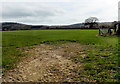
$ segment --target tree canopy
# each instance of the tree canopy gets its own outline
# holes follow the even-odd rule
[[[84,21],[86,22],[84,23],[95,23],[99,20],[98,19],[97,17],[90,17]]]
[[[97,21],[99,21],[97,17],[90,17],[86,19],[85,20],[85,25],[89,25],[90,27],[88,28],[92,28],[96,23],[97,25]]]

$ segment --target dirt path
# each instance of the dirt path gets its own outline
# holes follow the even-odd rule
[[[32,81],[35,82],[80,82],[80,80],[76,79],[79,76],[77,72],[78,71],[82,70],[82,64],[80,63],[76,63],[72,61],[71,62],[71,57],[73,57],[79,54],[81,54],[81,57],[85,57],[86,55],[83,51],[84,47],[77,43],[64,43],[66,44],[56,45],[41,44],[39,45],[33,47],[35,48],[25,50],[24,54],[25,53],[29,53],[28,54],[27,58],[23,59],[20,63],[17,64],[17,68],[13,69],[15,70],[11,70],[3,77],[3,81],[6,82],[19,82],[17,81],[24,82]]]

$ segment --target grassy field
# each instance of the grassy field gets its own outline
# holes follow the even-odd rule
[[[26,30],[22,31],[3,31],[2,34],[2,56],[3,68],[8,69],[16,67],[13,65],[18,61],[19,61],[21,57],[26,56],[20,52],[22,52],[22,50],[16,48],[18,48],[35,45],[42,43],[56,44],[60,44],[62,42],[76,42],[80,43],[84,45],[87,45],[94,48],[86,50],[87,54],[88,52],[88,57],[85,59],[79,59],[79,56],[72,58],[74,62],[81,62],[85,64],[84,67],[84,71],[82,72],[78,72],[80,75],[80,77],[88,76],[91,79],[95,79],[99,81],[105,81],[110,82],[117,81],[120,76],[118,72],[119,70],[118,64],[119,62],[119,50],[118,52],[119,41],[120,37],[113,36],[109,36],[105,37],[98,36],[98,30]]]

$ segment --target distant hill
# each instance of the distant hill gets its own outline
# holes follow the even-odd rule
[[[9,22],[6,22],[2,23],[2,30],[21,30],[30,29],[31,27],[31,25],[27,25],[19,23]]]
[[[106,25],[111,26],[112,24],[112,22],[99,22],[98,25],[101,26],[105,26]],[[76,23],[78,24],[73,24],[70,26],[78,26],[76,27],[80,26],[84,26],[84,23]]]
[[[33,30],[46,29],[82,29],[80,28],[84,29],[85,27],[84,23],[78,23],[69,25],[61,26],[63,25],[59,26],[53,26],[39,25],[30,25],[18,23],[12,22],[2,22],[4,23],[0,23],[0,30],[6,31],[13,30]],[[112,22],[101,22],[97,24],[100,26],[107,26],[105,25],[110,26],[112,25]]]
[[[82,23],[78,23],[76,24],[69,25],[72,26],[77,27],[81,27],[85,25]]]
[[[102,22],[98,23],[99,25],[100,26],[106,26],[104,25],[111,26],[112,24],[112,22]]]

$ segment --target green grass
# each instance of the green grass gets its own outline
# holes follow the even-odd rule
[[[119,76],[118,72],[120,68],[118,66],[118,60],[117,53],[114,51],[109,47],[104,47],[104,49],[99,48],[101,47],[96,47],[96,49],[91,49],[87,51],[89,53],[88,56],[81,60],[78,61],[84,63],[84,70],[79,72],[79,74],[83,74],[82,76],[86,77],[86,75],[90,77],[87,78],[91,80],[96,80],[98,82],[105,82],[103,81],[110,82],[117,82],[119,77]]]
[[[76,29],[78,30],[33,30],[15,31],[3,31],[2,34],[3,39],[2,40],[2,57],[3,67],[6,69],[14,68],[15,67],[15,63],[20,60],[21,56],[22,57],[26,55],[20,53],[23,51],[21,50],[16,49],[18,48],[35,45],[42,43],[50,43],[54,44],[64,42],[78,42],[85,45],[92,47],[92,48],[85,51],[89,54],[88,55],[85,59],[80,60],[79,56],[75,56],[77,57],[74,59],[78,59],[77,62],[81,62],[84,63],[84,70],[82,73],[80,70],[79,74],[81,74],[80,77],[82,76],[83,77],[89,76],[88,78],[91,80],[104,81],[108,81],[106,82],[113,81],[117,81],[118,77],[120,77],[120,76],[117,71],[119,70],[118,63],[119,54],[120,56],[118,49],[119,44],[118,44],[120,41],[119,42],[120,37],[112,36],[103,37],[101,36],[97,36],[98,34],[98,30],[82,30]],[[75,61],[77,61],[76,60],[72,59]]]

